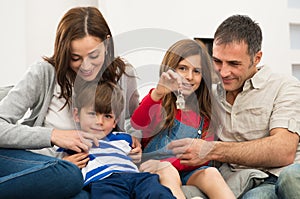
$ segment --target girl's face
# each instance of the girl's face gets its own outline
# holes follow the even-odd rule
[[[188,96],[197,90],[200,85],[202,78],[201,68],[200,61],[200,56],[198,55],[193,55],[186,58],[179,62],[178,66],[175,69],[177,73],[181,75],[184,79],[183,83],[183,87],[182,91],[184,96]]]
[[[94,80],[101,69],[103,65],[105,58],[105,53],[106,49],[104,43],[99,38],[92,36],[86,36],[86,37],[79,39],[73,40],[71,43],[71,58],[70,65],[72,69],[73,70],[82,78],[87,81],[91,81]]]

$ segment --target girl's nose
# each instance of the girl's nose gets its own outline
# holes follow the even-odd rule
[[[193,79],[193,71],[192,70],[188,70],[186,74],[185,73],[185,78],[189,80]]]

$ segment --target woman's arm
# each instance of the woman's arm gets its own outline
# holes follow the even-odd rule
[[[20,82],[15,85],[4,99],[0,103],[0,147],[7,148],[36,149],[51,146],[51,138],[52,128],[46,128],[36,123],[36,120],[39,116],[40,110],[44,104],[46,96],[48,97],[47,93],[50,89],[55,78],[54,69],[51,65],[41,62],[29,68],[27,72]],[[27,126],[19,124],[18,122],[30,108],[31,112],[31,116],[26,121]]]

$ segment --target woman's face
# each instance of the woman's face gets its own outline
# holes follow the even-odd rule
[[[94,80],[101,69],[103,65],[105,58],[105,53],[106,49],[104,43],[99,38],[92,36],[86,36],[86,37],[79,39],[73,40],[71,43],[71,58],[70,65],[72,69],[73,70],[83,79],[87,81],[91,81]]]

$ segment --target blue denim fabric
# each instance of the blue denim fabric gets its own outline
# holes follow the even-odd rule
[[[293,164],[283,169],[278,178],[276,176],[272,175],[266,179],[263,183],[247,192],[242,196],[242,199],[296,199],[300,198],[300,164]]]
[[[174,124],[170,131],[167,129],[160,132],[151,139],[147,145],[143,150],[143,161],[145,161],[149,159],[162,159],[171,157],[175,157],[171,150],[167,149],[167,146],[171,141],[180,139],[185,138],[198,138],[199,134],[198,133],[198,129],[194,128],[183,123],[182,123],[176,119],[175,118],[174,123]]]
[[[76,197],[82,189],[83,183],[82,175],[80,169],[72,163],[54,158],[33,153],[25,150],[7,149],[0,149],[0,198],[15,198],[13,199],[22,198],[32,198],[30,199],[40,198],[55,199]]]
[[[179,171],[179,174],[181,179],[182,185],[186,185],[187,182],[191,176],[193,174],[197,171],[209,168],[209,166],[202,166],[198,168],[191,171]]]
[[[292,164],[286,168],[281,172],[277,183],[275,189],[279,199],[299,199],[300,197],[300,164]]]
[[[141,173],[115,173],[104,179],[94,182],[87,186],[89,186],[91,190],[91,198],[96,199],[100,197],[106,199],[134,198],[141,199],[176,199],[168,188],[160,184],[158,175],[154,174],[151,174],[147,172]]]

